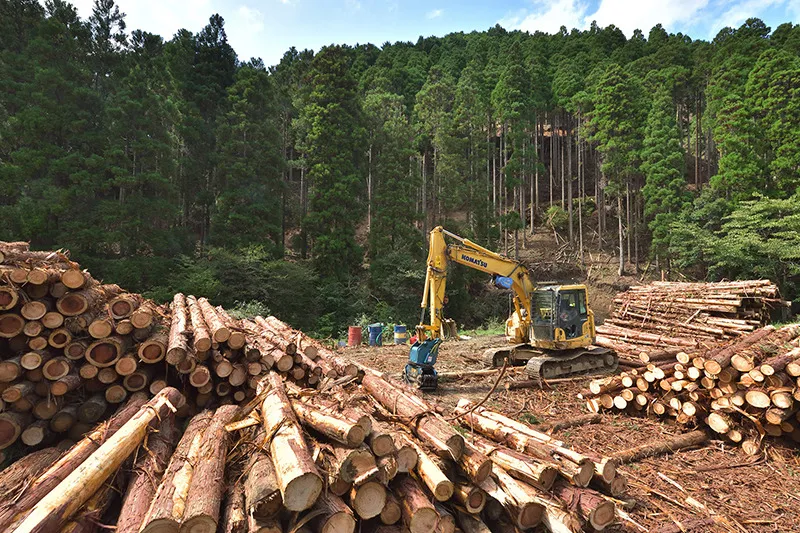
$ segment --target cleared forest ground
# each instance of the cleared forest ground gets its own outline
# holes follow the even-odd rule
[[[779,440],[767,444],[763,455],[754,458],[721,440],[712,440],[704,447],[646,459],[620,468],[628,476],[630,486],[626,500],[630,516],[646,529],[640,530],[632,524],[614,526],[606,531],[682,531],[676,523],[718,516],[720,523],[703,525],[693,531],[716,532],[736,531],[755,532],[800,532],[800,459],[794,446]],[[686,431],[664,420],[603,413],[601,423],[558,431],[553,434],[578,451],[604,455]],[[548,423],[586,413],[584,402],[576,396],[588,384],[588,379],[554,385],[550,390],[530,389],[507,391],[501,386],[486,403],[486,407],[531,423]],[[506,340],[501,336],[474,338],[468,341],[448,341],[442,345],[437,365],[439,372],[484,369],[480,356],[486,348],[503,345]],[[424,395],[426,399],[437,402],[449,412],[463,396],[477,402],[491,389],[495,376],[463,378],[457,381],[441,383],[437,391]],[[408,356],[408,346],[385,346],[374,348],[347,348],[340,350],[341,354],[399,378]],[[522,374],[516,373],[502,380],[524,379]]]

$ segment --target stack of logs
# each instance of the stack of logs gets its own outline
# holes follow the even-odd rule
[[[613,349],[620,355],[635,355],[643,349],[661,348],[691,350],[707,347],[750,333],[768,322],[772,312],[789,304],[781,299],[777,286],[767,280],[752,280],[712,283],[656,282],[642,286],[635,286],[616,296],[613,315],[597,328],[597,344]]]
[[[0,473],[0,530],[18,533],[57,531],[95,531],[98,523],[116,525],[117,533],[179,532],[346,533],[373,531],[382,533],[491,532],[530,530],[541,525],[555,533],[599,532],[618,518],[616,499],[627,487],[614,459],[582,455],[545,433],[462,399],[455,410],[469,437],[464,437],[441,414],[406,387],[365,368],[359,383],[330,382],[325,390],[303,388],[273,370],[261,380],[257,398],[243,406],[227,405],[198,412],[185,425],[177,418],[183,409],[181,393],[166,386],[149,403],[137,393],[111,418],[62,455],[52,447],[30,455]]]
[[[654,416],[675,418],[679,424],[707,427],[735,443],[740,443],[745,452],[752,454],[759,453],[764,436],[780,437],[784,435],[800,443],[800,325],[795,324],[777,328],[767,326],[711,349],[701,349],[673,352],[669,350],[644,352],[640,353],[641,365],[611,377],[592,381],[588,390],[582,393],[590,410],[613,409],[630,413],[644,413]]]
[[[17,532],[96,531],[101,524],[116,524],[117,533],[182,532],[242,532],[349,533],[356,531],[448,533],[528,530],[543,524],[549,531],[575,533],[586,529],[601,530],[617,519],[616,499],[627,485],[612,459],[579,454],[543,432],[463,400],[449,420],[411,389],[359,364],[351,363],[273,317],[237,321],[202,298],[176,294],[170,307],[162,307],[116,286],[100,284],[62,252],[30,252],[24,243],[0,244],[0,335],[0,386],[4,403],[0,419],[0,447],[59,443],[29,454],[0,473],[0,530]],[[91,425],[115,410],[115,414],[92,429]]]
[[[253,399],[258,380],[272,368],[304,385],[313,386],[321,380],[357,375],[356,365],[344,362],[331,351],[273,317],[235,320],[222,308],[212,306],[207,299],[176,294],[170,307],[160,306],[138,295],[126,292],[118,286],[99,283],[65,253],[30,251],[25,243],[0,243],[0,453],[14,444],[27,446],[48,445],[64,439],[76,441],[135,392],[144,391],[152,395],[170,384],[182,391],[192,406],[201,408],[213,402],[232,403]]]

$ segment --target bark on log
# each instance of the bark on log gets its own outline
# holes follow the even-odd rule
[[[188,533],[216,533],[222,500],[224,493],[224,482],[225,460],[227,455],[229,443],[229,436],[224,426],[231,421],[238,408],[234,405],[224,405],[217,409],[211,422],[204,432],[202,442],[197,459],[197,464],[194,469],[187,498],[187,503],[180,531]]]
[[[208,350],[212,347],[212,341],[210,332],[203,318],[202,312],[194,296],[186,296],[186,302],[191,324],[193,335],[193,345],[195,350],[199,352],[204,352]]]
[[[536,427],[537,430],[550,433],[573,427],[576,427],[584,425],[600,423],[602,416],[594,412],[593,414],[581,415],[556,422],[552,422],[538,425]]]
[[[9,286],[2,286],[0,289],[0,311],[4,311],[12,309],[17,303],[19,299],[19,295],[17,290],[13,287]]]
[[[427,452],[411,440],[409,441],[416,451],[418,456],[418,462],[416,468],[416,472],[420,479],[427,487],[437,501],[447,501],[452,497],[454,490],[454,486],[452,482],[440,468],[438,464],[429,456]]]
[[[222,525],[221,529],[222,533],[247,533],[247,515],[245,509],[244,489],[240,480],[233,480],[229,475],[227,483],[226,502],[221,523]]]
[[[57,433],[64,433],[70,430],[77,421],[77,405],[67,405],[57,411],[53,416],[49,417],[49,421],[51,430]]]
[[[432,533],[438,522],[439,516],[434,507],[416,480],[410,477],[403,477],[394,485],[394,489],[401,503],[403,521],[406,527],[413,533]]]
[[[452,455],[456,460],[463,454],[464,446],[464,439],[446,422],[437,415],[432,408],[417,397],[405,393],[401,388],[378,376],[367,374],[362,381],[362,386],[391,413],[408,419],[412,429],[419,438],[433,447],[439,452]]]
[[[616,517],[616,509],[615,504],[604,497],[600,494],[590,489],[574,487],[562,481],[558,481],[552,488],[552,493],[560,500],[571,509],[576,509],[580,515],[582,519],[589,523],[595,530],[600,531],[613,522]]]
[[[461,512],[456,509],[456,517],[459,525],[464,533],[491,533],[491,530],[486,525],[478,516]]]
[[[140,451],[141,456],[136,462],[127,486],[116,527],[116,533],[138,533],[149,508],[179,437],[179,432],[174,415],[169,415],[162,420],[159,430],[148,436],[147,446]]]
[[[79,291],[67,293],[56,301],[56,310],[66,317],[72,317],[80,315],[88,311],[95,312],[99,311],[105,304],[108,299],[118,295],[123,292],[117,285],[99,285]]]
[[[466,483],[455,482],[454,487],[454,491],[453,500],[464,508],[471,514],[479,514],[484,508],[486,504],[486,495],[479,487]]]
[[[353,448],[360,446],[364,441],[365,435],[362,426],[352,421],[344,420],[328,415],[308,404],[296,401],[292,403],[293,409],[301,423],[309,427],[335,441]]]
[[[0,471],[0,502],[7,502],[11,501],[29,484],[31,480],[37,478],[61,456],[62,452],[58,449],[54,447],[50,447],[25,455],[9,466]]]
[[[250,452],[250,461],[245,470],[245,475],[243,487],[245,498],[245,509],[248,514],[252,514],[260,518],[269,518],[278,514],[282,507],[282,498],[273,463],[271,458],[264,447],[268,445],[263,427],[257,429],[253,438],[256,449]]]
[[[150,328],[158,314],[158,310],[155,304],[149,300],[143,300],[138,308],[131,314],[130,319],[136,330],[142,330]]]
[[[502,506],[506,511],[512,520],[514,526],[525,529],[530,526],[523,526],[523,524],[537,524],[541,522],[541,517],[543,513],[543,508],[539,503],[526,501],[521,504],[498,483],[495,477],[490,477],[479,485],[482,490]],[[523,487],[516,496],[523,500],[527,498],[527,491]],[[507,476],[506,482],[511,484],[512,492],[517,483],[509,476]],[[490,501],[488,501],[486,509],[487,515],[497,515],[497,513],[491,511]],[[493,520],[499,518],[499,516],[493,516]]]
[[[109,315],[114,319],[124,319],[130,317],[133,312],[141,305],[143,298],[137,294],[125,293],[109,300],[107,307]]]
[[[162,333],[157,333],[139,345],[137,352],[140,359],[144,362],[150,364],[156,363],[164,359],[166,354],[168,339],[166,335]]]
[[[49,532],[53,530],[70,518],[72,514],[84,504],[117,469],[122,462],[135,450],[145,436],[149,426],[153,420],[163,418],[184,402],[180,392],[173,388],[167,388],[162,391],[135,414],[111,437],[33,507],[28,515],[14,530],[18,533]]]
[[[186,298],[182,293],[178,293],[173,296],[171,325],[169,333],[166,355],[167,362],[172,365],[176,365],[185,359],[190,350],[189,345],[189,337],[191,333],[189,329],[189,317],[186,305]]]
[[[696,430],[688,433],[666,438],[662,438],[655,442],[648,443],[625,450],[622,450],[610,455],[622,463],[632,463],[644,458],[665,453],[669,453],[690,447],[697,446],[705,443],[708,439],[708,433],[703,430]]]
[[[87,361],[101,369],[111,367],[127,352],[130,345],[130,337],[113,336],[107,338],[95,341],[88,346],[84,355]]]
[[[310,508],[322,492],[322,479],[311,457],[298,422],[287,396],[280,375],[271,372],[267,379],[269,390],[263,401],[261,413],[266,433],[271,436],[270,453],[273,460],[285,508],[294,511],[300,511]]]
[[[353,515],[353,512],[338,495],[323,492],[315,504],[312,512],[320,513],[310,522],[316,532],[323,533],[354,533],[356,526],[356,521]]]
[[[207,299],[202,297],[197,299],[197,304],[199,307],[203,317],[204,321],[208,327],[211,337],[214,342],[221,343],[225,342],[230,338],[231,332],[217,313],[216,309],[209,303]]]
[[[532,458],[514,450],[500,446],[478,436],[472,438],[471,443],[498,466],[506,470],[510,475],[525,482],[546,490],[552,486],[558,474],[558,468],[556,464],[545,460]]]
[[[715,375],[719,374],[721,370],[728,366],[733,355],[737,352],[745,349],[757,343],[775,331],[774,326],[766,326],[747,336],[725,347],[715,351],[706,356],[706,360],[704,364],[704,369],[711,374]]]
[[[202,434],[211,421],[214,414],[210,411],[204,411],[192,418],[167,466],[157,490],[141,523],[140,533],[151,533],[178,532],[180,523],[183,518],[192,476],[202,442]]]

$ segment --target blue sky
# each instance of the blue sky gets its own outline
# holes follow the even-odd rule
[[[724,26],[736,27],[749,17],[758,16],[774,29],[780,22],[800,22],[800,0],[481,0],[459,1],[449,0],[201,0],[190,1],[168,0],[116,0],[127,16],[128,29],[143,29],[169,38],[181,27],[195,32],[203,27],[212,13],[219,12],[225,19],[229,40],[241,59],[260,56],[269,65],[276,63],[289,47],[318,49],[324,45],[334,43],[352,44],[370,42],[379,45],[387,41],[408,40],[415,41],[419,36],[440,35],[455,31],[484,30],[498,23],[509,29],[555,32],[562,26],[585,28],[595,19],[602,27],[613,23],[629,35],[638,27],[646,33],[659,21],[668,31],[685,33],[696,39],[710,39]],[[73,0],[81,16],[86,18],[91,12],[92,0]]]

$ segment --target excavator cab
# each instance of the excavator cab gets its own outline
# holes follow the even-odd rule
[[[586,286],[582,285],[547,285],[538,287],[531,295],[533,315],[531,322],[531,339],[536,347],[544,349],[567,349],[585,346],[592,343],[595,335],[593,324],[593,318],[587,304]]]

